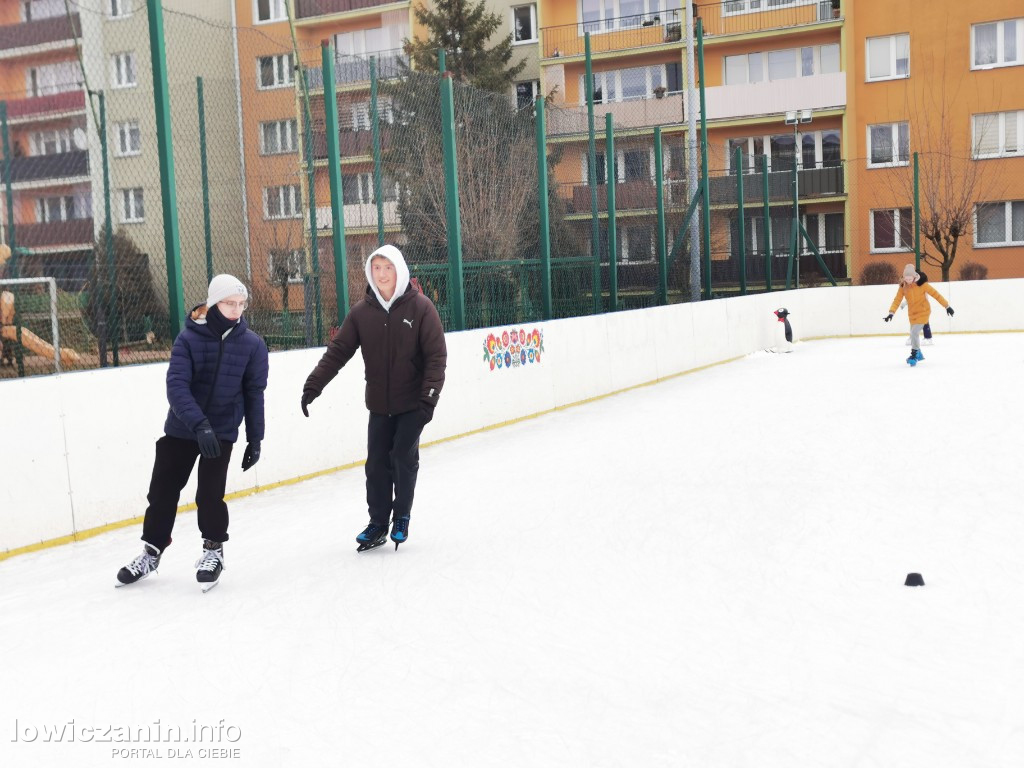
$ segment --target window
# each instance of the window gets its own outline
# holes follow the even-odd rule
[[[373,174],[367,173],[346,174],[342,176],[342,193],[344,205],[375,204],[376,200],[374,193]],[[381,185],[382,196],[384,202],[395,202],[398,198],[397,184],[384,178]]]
[[[297,152],[297,123],[294,119],[260,123],[261,154],[267,155]]]
[[[66,11],[63,0],[24,0],[20,3],[21,13],[21,21],[26,22],[65,15]]]
[[[678,61],[665,64],[594,73],[594,104],[618,102],[629,99],[647,98],[654,94],[655,88],[664,88],[669,92],[677,92],[681,90],[681,65]],[[586,104],[584,76],[579,77],[581,104]]]
[[[408,23],[407,19],[403,24],[400,14],[395,16],[384,14],[384,26],[340,33],[335,36],[336,53],[340,57],[349,57],[353,56],[364,57],[381,52],[398,51],[402,46],[402,42]],[[368,73],[361,79],[370,79]]]
[[[663,0],[580,0],[577,7],[582,11],[583,32],[593,33],[645,26],[652,26],[660,22],[663,16],[668,19],[666,9],[669,5]]]
[[[752,53],[724,57],[725,77],[725,84],[729,85],[761,82],[767,79],[771,81],[839,72],[839,44],[829,44],[820,46],[809,46],[804,48]]]
[[[26,94],[29,98],[65,92],[81,88],[83,80],[79,63],[75,60],[27,68],[25,72]]]
[[[289,86],[293,83],[293,66],[291,54],[283,54],[275,56],[262,57],[258,58],[259,80],[260,88],[265,89]]]
[[[287,14],[285,4],[285,0],[255,0],[256,10],[256,22],[264,22],[279,21],[287,18]]]
[[[981,247],[992,246],[1024,245],[1024,201],[1008,201],[992,203],[979,203],[975,210],[976,219],[975,226],[975,245]]]
[[[34,132],[29,134],[29,156],[35,156],[60,154],[70,152],[72,148],[70,128]]]
[[[136,223],[144,221],[143,188],[129,188],[120,190],[121,194],[122,210],[122,223]]]
[[[539,80],[533,80],[524,82],[516,83],[516,103],[517,109],[522,109],[533,104],[539,94],[540,84]]]
[[[65,221],[82,217],[76,210],[76,200],[74,196],[56,196],[36,199],[36,218],[39,223],[47,223]]]
[[[302,283],[305,271],[305,255],[303,250],[270,250],[269,255],[269,273],[271,281],[280,285],[285,279],[289,283]]]
[[[899,165],[905,165],[909,163],[909,123],[902,123],[884,124],[868,126],[868,167],[889,167]]]
[[[620,226],[619,233],[618,259],[620,263],[637,262],[650,262],[654,260],[654,240],[652,236],[652,230],[648,227],[638,227]]]
[[[113,54],[111,58],[111,77],[115,88],[121,88],[134,87],[137,83],[137,78],[135,56],[133,52],[126,52]]]
[[[819,252],[828,253],[842,252],[844,248],[844,213],[827,213],[825,214],[808,214],[804,216],[803,221],[804,227],[812,243],[818,248]],[[802,249],[804,254],[813,252],[804,240]]]
[[[108,0],[108,14],[109,18],[125,18],[131,16],[133,10],[132,6],[133,0]]]
[[[905,251],[913,248],[913,221],[911,208],[872,210],[870,220],[871,252],[882,252]]]
[[[872,81],[905,78],[909,77],[910,42],[908,33],[867,39],[866,43],[867,53],[867,81]]]
[[[973,155],[976,159],[995,157],[1018,156],[1024,155],[1024,110],[998,113],[980,114],[972,116],[973,141],[972,139]]]
[[[971,31],[972,69],[1018,65],[1024,64],[1024,18],[973,25]]]
[[[118,156],[129,156],[141,154],[141,143],[139,125],[137,121],[115,123],[116,137],[116,148]]]
[[[769,147],[769,158],[768,167],[770,172],[792,171],[795,150],[797,146],[801,149],[795,156],[801,168],[829,167],[839,166],[841,162],[840,130],[824,130],[797,134],[798,144],[794,144],[793,134],[749,137],[729,139],[727,143],[728,165],[731,173],[735,173],[735,152],[738,147],[743,155],[743,163],[746,173],[760,173],[762,169],[760,157],[765,154],[765,147]]]
[[[514,43],[529,42],[536,41],[537,37],[536,32],[536,7],[534,4],[512,7],[513,21],[513,37]]]
[[[300,195],[298,184],[264,188],[264,216],[268,219],[292,218],[301,216]]]

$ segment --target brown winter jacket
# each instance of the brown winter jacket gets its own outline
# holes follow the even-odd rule
[[[447,352],[444,333],[440,318],[432,302],[418,290],[415,280],[393,304],[389,313],[382,307],[371,288],[367,288],[367,296],[350,311],[319,362],[305,382],[304,389],[320,393],[360,347],[365,365],[365,404],[369,411],[381,414],[399,414],[419,408],[422,402],[435,407],[444,382]]]

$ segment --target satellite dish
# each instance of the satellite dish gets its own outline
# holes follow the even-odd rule
[[[75,128],[72,135],[74,146],[81,151],[87,148],[87,136],[85,131],[81,128]]]

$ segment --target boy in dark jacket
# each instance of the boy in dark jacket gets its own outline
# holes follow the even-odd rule
[[[391,538],[397,546],[406,540],[419,465],[419,439],[423,428],[431,419],[445,380],[446,346],[443,328],[435,306],[409,278],[409,271],[401,252],[392,245],[383,245],[368,258],[365,267],[367,282],[366,298],[353,307],[304,386],[300,407],[308,418],[308,406],[360,348],[365,366],[365,401],[369,414],[367,461],[365,467],[369,525],[356,537],[360,551],[384,544],[391,521]]]
[[[169,409],[163,435],[156,443],[156,454],[143,530],[144,551],[117,573],[118,586],[134,583],[157,569],[160,557],[170,543],[179,496],[198,458],[197,520],[203,539],[203,554],[196,563],[197,577],[205,592],[216,585],[224,565],[223,543],[228,540],[228,511],[224,496],[230,456],[241,422],[245,420],[247,445],[242,462],[243,472],[258,462],[264,433],[264,395],[268,374],[268,352],[265,342],[248,327],[241,314],[247,306],[248,290],[236,277],[224,274],[215,276],[209,285],[207,302],[194,308],[174,343],[166,381]]]

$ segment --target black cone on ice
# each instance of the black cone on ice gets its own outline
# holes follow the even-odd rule
[[[925,585],[922,575],[919,573],[909,573],[906,578],[905,582],[905,586],[916,587]]]

